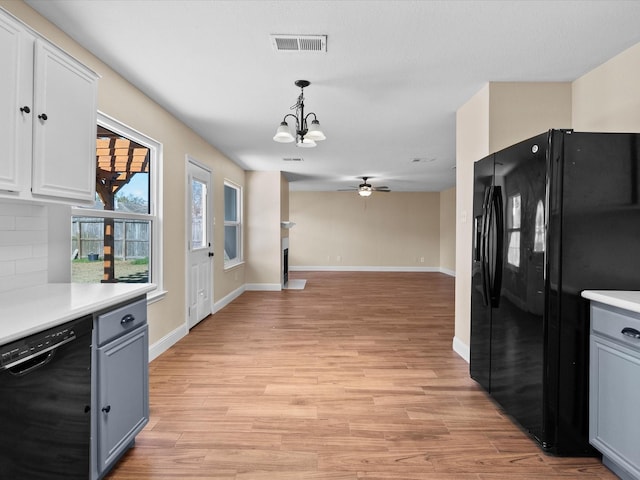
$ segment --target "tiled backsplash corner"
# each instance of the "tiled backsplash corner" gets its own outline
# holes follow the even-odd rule
[[[40,285],[47,283],[48,249],[48,227],[47,206],[22,203],[14,203],[6,201],[0,201],[0,292]]]

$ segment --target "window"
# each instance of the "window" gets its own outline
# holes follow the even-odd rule
[[[225,181],[224,186],[224,258],[225,268],[230,267],[242,262],[242,206],[242,193],[241,188],[229,182]]]
[[[161,167],[161,145],[153,140],[105,115],[98,112],[96,151],[96,202],[91,208],[76,207],[72,209],[71,255],[72,267],[72,282],[81,283],[117,282],[130,283],[154,282],[161,288],[162,283],[161,268],[161,236],[159,190]]]
[[[535,224],[534,245],[533,252],[545,252],[545,229],[544,206],[543,201],[539,200],[537,206],[536,211]]]
[[[520,266],[520,239],[521,217],[521,195],[519,194],[508,197],[507,212],[508,246],[507,259],[508,264],[517,268]]]

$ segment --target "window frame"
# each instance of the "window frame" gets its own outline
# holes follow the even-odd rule
[[[223,244],[226,245],[226,227],[231,226],[236,227],[236,246],[237,254],[236,258],[227,260],[226,252],[223,247],[224,265],[224,269],[227,270],[244,263],[243,248],[243,192],[243,188],[239,185],[227,179],[224,180],[223,196],[224,228],[224,240]],[[226,206],[224,203],[226,186],[227,187],[234,189],[236,193],[236,221],[226,221]]]
[[[521,259],[521,245],[522,239],[521,235],[522,223],[522,196],[520,192],[517,192],[512,195],[509,195],[507,199],[507,207],[508,215],[506,216],[507,222],[507,267],[517,271],[520,267]],[[515,208],[514,206],[516,197],[518,200],[518,213],[517,222],[514,212]],[[517,263],[512,263],[511,258],[512,251],[517,258]],[[516,245],[511,246],[512,238],[517,238]]]
[[[163,287],[163,242],[162,211],[163,147],[161,143],[98,110],[97,115],[97,124],[111,131],[149,148],[150,171],[149,176],[149,214],[103,210],[83,207],[72,207],[70,213],[70,222],[74,216],[84,217],[124,219],[132,219],[150,221],[149,270],[150,277],[149,281],[156,285],[156,289],[148,293],[147,298],[151,301],[160,300],[166,293]]]

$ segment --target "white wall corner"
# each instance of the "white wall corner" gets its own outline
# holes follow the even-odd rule
[[[470,358],[470,350],[469,346],[464,343],[458,338],[454,336],[453,341],[453,350],[469,364]]]
[[[246,290],[244,284],[242,286],[231,292],[220,300],[214,303],[213,309],[213,313],[217,312],[232,302],[242,294]]]
[[[248,291],[282,291],[282,284],[259,283],[250,283],[245,285],[245,289]]]
[[[188,334],[188,328],[186,323],[170,332],[158,341],[149,347],[149,362],[153,361],[154,359],[158,357],[181,339]]]

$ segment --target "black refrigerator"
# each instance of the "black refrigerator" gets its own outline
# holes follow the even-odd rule
[[[640,134],[622,133],[587,133],[568,130],[551,130],[491,155],[475,163],[473,212],[474,228],[472,271],[470,374],[511,417],[538,442],[545,451],[558,455],[575,456],[595,454],[588,441],[589,304],[579,294],[586,289],[640,290],[640,171]]]

